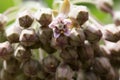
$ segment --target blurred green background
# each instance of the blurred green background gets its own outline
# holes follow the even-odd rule
[[[55,9],[56,9],[56,5],[58,6],[60,4],[58,3],[54,6],[53,5],[54,2],[59,1],[57,2],[62,1],[60,0],[0,0],[0,13],[2,13],[6,11],[8,9],[12,7],[18,7],[18,9],[22,7],[20,6],[35,6],[33,5],[37,3],[40,4],[40,5],[45,7],[49,7]],[[74,4],[81,5],[86,5],[88,8],[91,14],[99,21],[104,24],[107,24],[112,22],[112,19],[110,15],[103,12],[96,8],[96,6],[88,2],[93,0],[82,0],[84,2],[81,2],[81,0],[75,0],[71,0],[71,2],[75,2],[76,1],[76,3]],[[114,9],[115,11],[120,10],[120,0],[114,0]]]

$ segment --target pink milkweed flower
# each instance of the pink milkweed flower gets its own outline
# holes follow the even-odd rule
[[[52,24],[49,24],[49,28],[53,29],[53,33],[55,38],[57,38],[62,34],[66,35],[64,36],[69,36],[70,34],[70,28],[69,27],[71,24],[72,23],[70,19],[67,19],[64,15],[60,14],[50,23]]]
[[[71,24],[72,23],[70,19],[67,18],[68,14],[70,10],[70,1],[68,0],[64,0],[61,7],[60,8],[60,12],[58,16],[49,24],[49,29],[50,27],[53,31],[54,37],[57,38],[61,35],[69,36],[70,34],[70,28],[69,27]]]

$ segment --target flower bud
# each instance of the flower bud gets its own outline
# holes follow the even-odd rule
[[[70,40],[70,45],[73,46],[78,46],[83,45],[85,38],[85,36],[83,30],[79,29],[72,28],[74,29],[71,30],[70,38],[69,42]]]
[[[43,26],[47,26],[51,23],[52,19],[52,10],[48,9],[42,9],[38,11],[35,15],[36,20]]]
[[[6,60],[7,59],[9,59],[12,54],[13,50],[12,46],[11,45],[7,40],[6,42],[0,43],[0,57]]]
[[[109,41],[116,42],[118,41],[120,37],[118,28],[114,26],[116,25],[112,24],[108,24],[110,25],[106,25],[103,29],[104,29],[103,32],[103,36],[105,39]]]
[[[38,42],[38,37],[35,32],[34,29],[25,29],[21,32],[19,40],[22,45],[26,47],[29,47],[33,45],[37,42]]]
[[[120,16],[120,11],[116,11],[115,13],[114,11],[113,19],[116,26],[119,26],[120,24],[120,18],[119,14]]]
[[[56,73],[56,80],[72,80],[73,75],[73,71],[71,69],[67,64],[63,63],[61,63],[58,67]]]
[[[67,47],[65,48],[61,51],[60,56],[65,62],[69,62],[69,60],[77,59],[78,58],[77,49],[74,48],[76,47]]]
[[[42,62],[43,66],[45,71],[49,73],[55,73],[56,72],[56,68],[57,68],[59,64],[59,60],[54,56],[52,55],[48,55],[50,56],[45,57]]]
[[[104,75],[108,73],[111,67],[111,64],[110,64],[108,59],[104,57],[99,57],[101,58],[95,58],[94,62],[93,67],[94,72],[102,76],[103,75]]]
[[[74,47],[67,47],[61,51],[60,56],[63,60],[63,61],[69,65],[71,69],[72,68],[74,70],[78,70],[80,68],[81,64],[81,63],[78,59],[77,49]]]
[[[0,32],[3,31],[4,31],[4,26],[6,25],[7,21],[7,17],[5,15],[1,14],[0,15]]]
[[[60,48],[61,49],[62,47],[62,49],[68,46],[69,46],[69,38],[67,36],[61,35],[56,39],[57,38],[52,38],[52,43],[50,44],[54,47],[59,49]]]
[[[6,34],[7,38],[9,42],[14,43],[19,42],[19,37],[22,30],[17,24],[13,24],[13,25],[8,28],[7,27]]]
[[[91,45],[94,51],[94,56],[97,57],[103,56],[102,51],[101,53],[101,49],[99,43],[100,42],[96,43],[92,43]]]
[[[113,5],[113,0],[96,0],[96,6],[101,10],[104,12],[109,13],[112,15],[112,13],[113,7],[112,9]]]
[[[93,59],[94,57],[94,53],[93,49],[91,45],[88,41],[85,41],[83,46],[79,47],[78,48],[78,52],[79,58],[82,62],[86,61],[90,59]]]
[[[39,28],[38,33],[39,39],[43,45],[46,45],[51,43],[52,36],[53,34],[52,29],[51,29],[47,27],[45,28]]]
[[[36,60],[31,59],[31,60],[26,61],[23,65],[23,71],[26,76],[33,77],[37,76],[39,69],[39,65],[40,65],[38,61]]]
[[[52,33],[53,35],[52,29],[51,29],[47,27],[45,28],[39,28],[38,34],[40,42],[41,42],[41,48],[43,49],[48,53],[52,53],[56,51],[51,45]]]
[[[79,25],[81,25],[85,23],[88,19],[88,11],[86,7],[84,6],[73,6],[69,14],[69,17],[72,18],[76,19],[78,21]]]
[[[20,63],[14,58],[12,57],[8,60],[4,60],[3,65],[4,70],[5,70],[10,73],[12,74],[16,74],[20,69]]]
[[[78,71],[82,66],[82,64],[80,60],[78,59],[72,59],[65,61],[64,59],[64,63],[65,62],[68,64],[73,71]]]
[[[98,42],[101,38],[102,37],[102,33],[99,28],[96,28],[98,27],[92,24],[90,24],[88,25],[84,28],[84,32],[87,40],[92,43]]]
[[[24,28],[27,28],[31,26],[34,20],[31,12],[27,10],[24,11],[19,14],[18,21],[20,26]]]
[[[22,46],[18,46],[15,51],[14,54],[15,57],[18,61],[23,62],[24,62],[30,59],[32,55],[31,52],[31,50],[29,49],[27,49]]]

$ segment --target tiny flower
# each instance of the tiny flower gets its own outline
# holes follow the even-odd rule
[[[49,24],[49,28],[53,29],[53,33],[55,38],[58,38],[61,34],[67,36],[71,35],[70,34],[70,29],[68,28],[71,24],[73,22],[69,19],[67,19],[68,14],[70,10],[70,4],[69,0],[64,0],[60,8],[60,12],[58,16]]]
[[[53,28],[54,37],[57,38],[62,34],[66,35],[64,36],[69,36],[70,35],[70,31],[69,27],[71,24],[71,20],[70,19],[66,19],[65,16],[64,16],[61,14],[59,15],[53,20],[49,26],[52,30]]]

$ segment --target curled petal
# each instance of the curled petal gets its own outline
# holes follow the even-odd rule
[[[53,20],[49,25],[49,29],[50,27],[51,29],[56,28],[54,27],[58,24],[57,21]]]
[[[67,29],[64,33],[64,35],[69,36],[70,36],[70,30]]]
[[[64,21],[63,21],[66,26],[70,26],[72,23],[73,22],[69,19],[64,19]]]
[[[60,35],[59,29],[58,31],[56,28],[53,28],[53,32],[54,38],[58,38]]]
[[[54,32],[53,35],[54,33],[54,38],[58,38],[60,35],[60,33],[58,33]]]

